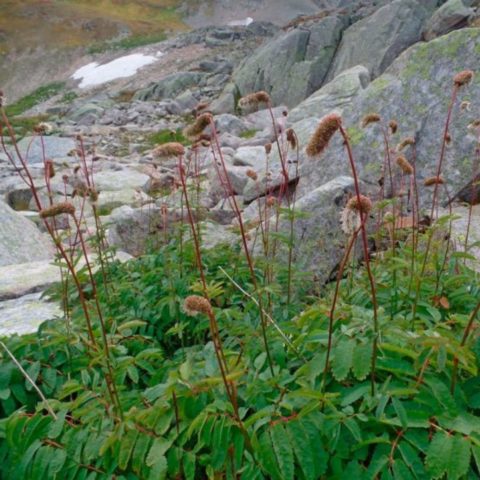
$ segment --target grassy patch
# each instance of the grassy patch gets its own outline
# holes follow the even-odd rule
[[[32,134],[34,127],[38,125],[41,121],[42,122],[48,121],[49,117],[48,115],[36,115],[38,116],[22,117],[10,117],[9,120],[12,126],[15,131],[17,136],[17,140],[25,136]]]
[[[186,145],[190,143],[188,139],[184,137],[184,136],[180,128],[174,131],[167,129],[161,130],[157,132],[150,134],[147,139],[148,144],[152,146],[169,142],[177,142],[183,144],[181,145]]]
[[[9,117],[20,115],[26,111],[60,93],[65,86],[64,82],[54,82],[40,87],[31,93],[12,104],[6,106],[6,112]]]
[[[165,32],[159,32],[159,33],[144,35],[136,35],[124,38],[120,40],[111,42],[108,41],[95,43],[88,48],[87,52],[91,54],[103,53],[107,51],[116,50],[128,50],[147,45],[163,41],[167,38]]]
[[[77,93],[73,91],[68,91],[70,92],[66,92],[60,100],[61,103],[71,104],[74,100],[78,98],[78,94]]]
[[[258,131],[259,130],[254,129],[250,129],[243,132],[239,135],[240,138],[245,139],[249,139],[255,137],[255,136]]]

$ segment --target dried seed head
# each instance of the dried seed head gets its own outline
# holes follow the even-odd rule
[[[270,143],[268,143],[264,146],[266,154],[268,155],[270,154],[272,149],[272,144]]]
[[[362,213],[363,214],[367,214],[371,211],[373,206],[371,200],[366,196],[360,194],[359,198],[355,195],[348,201],[345,208]]]
[[[480,119],[475,119],[477,120],[472,121],[468,126],[469,129],[476,129],[480,128]]]
[[[96,204],[97,200],[98,202],[99,193],[96,189],[92,188],[90,188],[89,191],[89,200],[92,204]]]
[[[258,175],[257,174],[254,170],[250,169],[249,168],[246,172],[247,177],[248,177],[255,181],[258,179]]]
[[[398,122],[394,120],[391,120],[389,123],[389,125],[390,131],[392,135],[396,134],[396,133],[398,129]]]
[[[62,176],[62,180],[65,185],[69,183],[69,176],[65,174],[63,175]]]
[[[195,110],[197,112],[199,112],[206,109],[209,105],[209,103],[204,101],[205,102],[200,102],[196,105]]]
[[[40,135],[47,135],[51,133],[53,129],[52,125],[48,123],[44,122],[40,122],[40,123],[36,125],[33,129],[34,132]]]
[[[73,216],[75,212],[75,207],[71,203],[67,202],[63,202],[61,203],[55,204],[50,207],[40,210],[39,215],[43,219],[57,216],[63,214],[71,215]]]
[[[312,136],[306,148],[307,155],[311,157],[321,154],[325,149],[333,136],[341,126],[342,119],[338,114],[332,113],[322,118],[316,130]]]
[[[295,150],[297,147],[297,139],[294,130],[291,128],[290,128],[286,130],[286,138],[290,145],[293,150]]]
[[[381,116],[377,113],[370,113],[366,115],[362,118],[361,124],[362,128],[364,128],[373,123],[377,123],[381,121]]]
[[[274,206],[276,203],[276,198],[273,196],[268,196],[266,200],[266,205],[270,207]]]
[[[448,146],[451,143],[452,139],[451,134],[447,132],[445,136],[445,141]]]
[[[395,159],[399,167],[400,167],[404,174],[408,175],[412,175],[414,173],[414,169],[413,167],[407,159],[402,155]]]
[[[185,128],[183,132],[187,138],[194,139],[201,134],[202,134],[206,127],[210,125],[213,120],[213,117],[211,113],[206,112],[198,116],[193,124]]]
[[[47,178],[53,178],[55,175],[55,171],[53,161],[50,159],[46,159],[45,162],[44,166],[45,168],[45,174]]]
[[[424,180],[424,186],[428,186],[427,187],[435,185],[441,185],[445,183],[444,179],[442,177],[438,176],[433,176],[435,177],[430,177]]]
[[[247,106],[257,107],[260,103],[270,104],[271,100],[269,94],[264,91],[260,91],[247,95],[243,97],[239,100],[238,105],[240,108],[249,107]]]
[[[342,209],[340,216],[341,228],[344,233],[349,236],[354,234],[361,226],[361,218],[358,212],[355,210],[350,209],[346,207]]]
[[[183,305],[183,309],[185,313],[189,316],[195,316],[200,313],[208,315],[212,314],[212,308],[210,302],[205,298],[201,296],[195,295],[191,295],[186,298]]]
[[[412,137],[406,137],[399,143],[397,147],[397,151],[401,151],[407,147],[407,146],[411,146],[415,145],[415,139]]]
[[[151,152],[155,158],[162,158],[177,157],[185,155],[185,150],[184,146],[177,142],[170,142],[163,144],[159,145]]]
[[[458,73],[454,76],[453,82],[455,86],[459,88],[466,85],[470,83],[473,78],[474,74],[474,72],[470,70],[465,70]]]
[[[468,101],[462,101],[460,105],[460,109],[463,111],[470,111],[470,109],[471,103]]]

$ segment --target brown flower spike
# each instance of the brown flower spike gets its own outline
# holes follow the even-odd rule
[[[414,169],[413,167],[407,159],[402,155],[395,159],[399,167],[400,167],[404,174],[408,175],[412,175],[414,173]]]
[[[325,149],[333,136],[341,126],[342,120],[338,114],[332,113],[322,118],[316,130],[312,136],[306,148],[306,152],[309,157],[320,155]]]
[[[292,128],[288,128],[286,132],[286,138],[290,145],[293,151],[294,150],[295,150],[297,146],[297,141],[295,133],[293,129]]]
[[[397,151],[401,151],[407,147],[407,146],[411,146],[415,145],[415,139],[412,137],[406,137],[399,143],[397,147]]]
[[[206,127],[213,121],[213,117],[211,113],[206,112],[198,116],[193,124],[185,128],[183,134],[188,138],[195,138],[203,133]]]
[[[63,214],[71,215],[73,216],[75,212],[75,207],[71,203],[67,202],[64,202],[55,204],[50,207],[40,210],[39,215],[42,219],[54,217]]]
[[[195,316],[200,313],[208,315],[212,314],[212,308],[210,302],[205,298],[201,296],[195,295],[191,295],[186,298],[184,302],[183,308],[186,314],[190,316]]]
[[[248,177],[255,181],[258,179],[258,175],[257,174],[254,170],[250,169],[249,168],[246,172],[247,177]]]
[[[443,178],[439,176],[434,176],[436,177],[430,177],[424,180],[424,186],[428,186],[426,187],[437,185],[441,185],[445,183],[444,179]]]
[[[264,91],[260,91],[247,95],[241,98],[238,103],[239,107],[241,108],[249,106],[257,106],[262,103],[269,104],[271,101],[270,97],[268,93]]]
[[[381,121],[381,116],[377,113],[369,113],[363,117],[361,124],[362,128],[364,128],[373,123],[377,123]]]
[[[185,154],[185,150],[184,146],[179,143],[175,142],[170,142],[157,146],[152,152],[153,156],[157,158],[165,158],[178,156],[182,156]]]
[[[366,196],[360,194],[360,197],[354,196],[348,201],[345,208],[349,210],[353,210],[364,214],[368,214],[372,209],[373,206],[371,200]]]
[[[466,85],[470,83],[473,78],[474,74],[474,72],[470,70],[465,70],[460,72],[455,75],[453,81],[455,85],[459,88]]]

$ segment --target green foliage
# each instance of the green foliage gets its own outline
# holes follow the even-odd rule
[[[157,132],[153,133],[148,136],[147,141],[149,145],[153,146],[170,142],[177,142],[183,145],[187,145],[191,142],[185,138],[180,128],[174,131],[167,129],[161,130]]]
[[[123,38],[119,40],[94,43],[86,50],[90,54],[96,54],[114,50],[128,50],[147,45],[164,41],[167,37],[163,31],[159,33],[144,35],[134,35]]]
[[[273,283],[263,290],[264,300],[272,302],[272,317],[296,349],[292,349],[271,325],[267,330],[274,366],[272,377],[260,336],[258,306],[229,280],[220,267],[246,291],[252,291],[250,275],[237,247],[220,246],[202,254],[211,300],[219,326],[230,376],[237,395],[240,424],[226,395],[206,316],[187,317],[181,306],[186,296],[201,292],[193,245],[184,239],[180,245],[176,239],[159,250],[124,264],[109,262],[105,276],[97,272],[99,301],[107,323],[115,383],[119,393],[122,416],[118,416],[110,398],[103,353],[90,350],[76,290],[69,290],[70,322],[55,320],[44,323],[37,334],[5,339],[7,345],[45,395],[57,418],[50,417],[42,401],[14,364],[5,355],[0,364],[0,473],[2,478],[129,479],[256,479],[289,480],[346,479],[475,479],[480,475],[480,392],[478,334],[460,348],[463,330],[480,294],[478,274],[465,266],[461,255],[454,255],[437,280],[442,257],[433,255],[421,286],[417,318],[411,320],[410,247],[406,244],[373,265],[378,289],[380,335],[374,393],[371,389],[373,330],[368,278],[363,268],[352,268],[341,284],[332,337],[333,349],[326,377],[326,393],[322,393],[332,288],[328,287],[320,299],[306,294],[300,287],[288,308],[285,302],[285,283]],[[459,362],[458,384],[451,394],[451,368],[456,354]],[[92,304],[85,268],[78,275]],[[100,339],[101,331],[95,317],[93,334]],[[441,303],[431,300],[440,295],[449,301]],[[259,261],[256,272],[261,279],[263,265]]]
[[[14,103],[6,106],[5,111],[8,117],[18,116],[22,114],[26,111],[58,94],[63,90],[65,86],[64,82],[54,82],[38,88],[28,95],[20,99]]]
[[[255,136],[258,131],[259,130],[253,129],[249,129],[239,134],[239,138],[248,139],[255,137]]]

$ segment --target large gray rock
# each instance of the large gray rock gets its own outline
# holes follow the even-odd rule
[[[34,223],[26,219],[16,212],[0,200],[0,266],[42,260],[46,260],[52,258],[53,250],[51,244],[47,239],[37,228]]]
[[[327,73],[343,30],[347,24],[344,16],[330,16],[313,23],[309,23],[282,34],[258,49],[240,65],[233,75],[234,81],[242,95],[261,90],[266,90],[271,96],[274,104],[281,104],[286,103],[289,107],[297,104],[320,87]]]
[[[394,118],[399,123],[399,132],[390,140],[393,148],[403,137],[410,136],[416,137],[417,161],[417,175],[420,184],[425,178],[435,175],[442,141],[442,137],[455,73],[465,69],[476,69],[480,63],[480,29],[462,29],[429,42],[415,45],[398,58],[384,74],[359,93],[343,113],[344,124],[349,134],[357,167],[361,178],[377,189],[384,157],[383,141],[377,124],[361,129],[361,119],[367,113],[378,112],[386,123]],[[451,141],[447,148],[443,168],[444,178],[448,179],[448,188],[451,193],[458,191],[472,178],[473,157],[477,143],[475,132],[468,128],[469,124],[478,117],[478,110],[461,110],[460,101],[478,98],[480,94],[480,79],[478,74],[469,86],[462,88],[454,110],[450,129]],[[299,195],[305,195],[317,187],[342,174],[350,174],[350,169],[341,137],[336,135],[321,158],[308,159],[303,152],[301,157],[302,175],[299,185]],[[318,119],[309,118],[295,124],[294,128],[304,148],[318,124]],[[432,190],[420,187],[419,194],[425,206],[431,201]],[[442,201],[447,198],[442,187],[440,191]],[[411,151],[406,150],[406,154],[411,160]]]
[[[198,85],[205,76],[206,75],[198,72],[178,72],[167,76],[158,82],[148,87],[138,91],[134,96],[134,100],[148,101],[164,99],[165,98],[174,98],[191,88]]]
[[[332,111],[335,111],[340,114],[345,106],[348,105],[355,96],[368,85],[370,79],[368,69],[359,65],[345,71],[302,102],[289,113],[288,120],[290,124],[312,117],[318,118]]]
[[[427,41],[450,32],[451,31],[466,26],[468,19],[473,13],[473,9],[466,6],[462,0],[449,0],[437,10],[427,22],[424,29],[423,36]]]
[[[430,12],[419,0],[395,0],[378,10],[372,15],[354,24],[345,31],[339,48],[336,54],[332,67],[329,72],[328,79],[330,80],[345,70],[359,64],[366,66],[374,78],[380,75],[392,62],[404,50],[421,39],[423,25]]]
[[[342,208],[353,191],[353,178],[346,176],[340,176],[315,189],[297,201],[295,208],[299,214],[294,223],[293,256],[295,266],[298,271],[311,272],[315,279],[322,284],[329,279],[333,270],[340,262],[344,253],[347,239],[341,230],[340,215]],[[279,224],[279,231],[288,235],[290,227],[290,222],[282,217]],[[280,255],[285,255],[286,247],[282,244],[280,250]],[[262,248],[260,244],[256,250],[256,254],[262,254]]]
[[[62,311],[57,303],[47,302],[41,299],[41,293],[32,293],[19,298],[8,300],[0,303],[0,336],[11,335],[16,334],[21,335],[35,332],[44,321],[60,317],[62,315]]]
[[[58,266],[49,261],[40,261],[4,266],[0,267],[0,301],[20,297],[29,294],[45,290],[49,286],[60,281],[60,270]]]
[[[22,156],[26,159],[29,164],[34,164],[43,163],[44,159],[60,160],[65,161],[72,161],[73,157],[68,157],[68,153],[77,147],[72,138],[60,137],[51,135],[53,136],[33,137],[25,137],[17,143]],[[16,154],[14,155],[15,162],[17,160]]]

